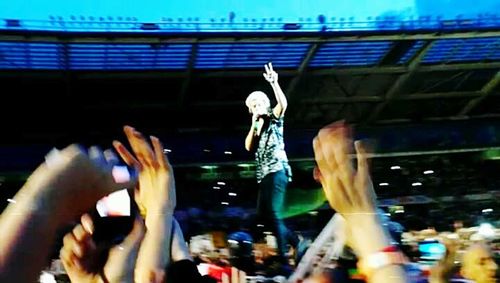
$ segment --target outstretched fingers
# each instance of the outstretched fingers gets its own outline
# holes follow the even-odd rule
[[[272,64],[272,62],[270,62],[268,63],[268,67],[270,71],[270,72],[274,72]]]
[[[357,172],[358,174],[362,174],[364,176],[368,176],[369,174],[369,166],[367,156],[367,152],[365,144],[361,141],[359,140],[354,142],[356,152],[357,162]]]
[[[124,131],[135,155],[143,166],[157,165],[153,152],[149,144],[142,134],[133,128],[129,126],[124,126]]]
[[[164,152],[164,148],[162,144],[158,138],[154,136],[150,136],[151,142],[153,146],[155,156],[157,163],[161,168],[165,168],[170,169],[170,164]]]
[[[137,169],[137,170],[141,171],[143,167],[142,166],[141,164],[124,145],[120,142],[115,140],[114,142],[113,140],[113,146],[120,156],[125,163],[130,166]]]

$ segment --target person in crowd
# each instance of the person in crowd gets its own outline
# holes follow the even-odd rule
[[[491,249],[484,243],[478,243],[474,244],[467,249],[463,256],[461,269],[460,270],[460,274],[465,278],[473,281],[477,283],[490,283],[497,282],[498,276],[498,266],[495,261],[493,257]]]

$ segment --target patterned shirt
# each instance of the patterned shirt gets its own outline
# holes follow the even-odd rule
[[[283,116],[277,119],[272,112],[266,119],[267,120],[262,130],[255,155],[257,164],[256,171],[257,181],[259,184],[267,174],[279,171],[284,169],[290,181],[292,176],[291,168],[288,163],[288,159],[285,150],[283,135],[283,127],[284,121]]]

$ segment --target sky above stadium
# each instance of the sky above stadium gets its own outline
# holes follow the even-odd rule
[[[234,12],[234,22],[241,22],[245,19],[255,19],[259,22],[263,19],[282,18],[284,22],[297,22],[301,17],[305,20],[309,18],[316,23],[318,15],[325,15],[327,19],[343,17],[347,19],[353,17],[359,21],[365,21],[368,17],[387,16],[398,16],[403,18],[416,17],[421,15],[442,16],[446,18],[453,18],[460,14],[466,17],[477,16],[477,14],[498,14],[500,10],[500,1],[492,0],[471,1],[445,0],[348,0],[341,1],[327,0],[318,0],[314,1],[306,0],[249,0],[245,1],[237,0],[218,0],[214,1],[200,0],[108,0],[104,1],[100,0],[31,0],[17,1],[0,0],[0,18],[7,19],[48,20],[49,16],[62,17],[66,20],[72,16],[79,17],[133,17],[142,22],[159,22],[168,18],[176,19],[199,18],[200,22],[208,22],[212,19],[218,21],[229,18],[229,13]]]

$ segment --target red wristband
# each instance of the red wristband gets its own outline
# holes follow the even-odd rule
[[[408,262],[407,258],[404,255],[396,246],[391,245],[384,248],[378,252],[369,255],[364,258],[359,259],[358,264],[358,270],[368,278],[369,278],[378,270],[386,266],[391,265],[402,265]]]
[[[393,245],[390,245],[386,247],[379,251],[382,252],[396,252],[400,251],[398,247]]]

